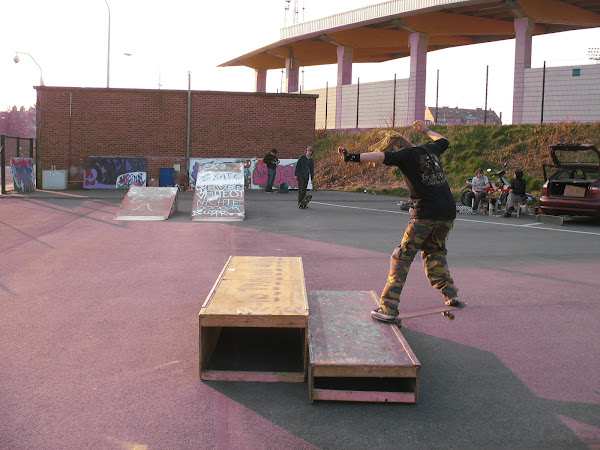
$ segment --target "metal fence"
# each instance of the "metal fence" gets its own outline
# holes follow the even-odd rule
[[[411,125],[412,121],[409,115],[409,80],[395,78],[391,80],[365,83],[360,83],[360,79],[354,84],[330,87],[328,85],[323,89],[306,91],[303,93],[319,95],[316,106],[316,128],[321,129],[378,128],[402,127]],[[484,103],[485,107],[472,109],[460,108],[438,107],[437,97],[434,105],[427,106],[425,110],[425,120],[431,123],[444,124],[501,124],[501,120],[495,112],[487,109],[487,88]],[[341,116],[335,117],[340,100],[342,104]]]
[[[579,122],[583,123],[600,122],[600,64],[587,64],[547,67],[544,62],[544,67],[525,69],[522,114],[519,118],[512,118],[513,86],[506,77],[499,81],[499,74],[491,72],[490,67],[486,67],[481,76],[476,80],[466,76],[453,84],[443,78],[441,85],[439,70],[428,85],[428,90],[436,95],[428,95],[425,116],[426,121],[437,124],[498,124],[507,123],[532,124],[548,124],[566,122]],[[318,94],[316,109],[316,129],[383,128],[409,126],[409,79],[398,79],[394,76],[393,80],[363,83],[335,86],[327,84],[325,88],[302,92],[309,94]],[[459,102],[467,100],[456,93],[474,92],[477,98],[475,109],[462,106],[440,106],[451,98],[457,98]],[[511,114],[508,120],[502,118],[502,109]],[[343,104],[341,113],[336,115],[339,101]],[[488,81],[489,74],[496,76],[493,82]],[[492,95],[488,98],[488,86]]]

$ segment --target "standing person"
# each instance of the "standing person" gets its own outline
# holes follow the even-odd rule
[[[472,203],[472,208],[474,212],[477,212],[478,207],[481,200],[486,197],[487,193],[486,189],[492,187],[487,177],[485,176],[482,168],[478,168],[476,171],[476,176],[472,180],[472,192],[467,193],[468,203]]]
[[[526,180],[523,179],[523,172],[517,169],[514,173],[514,177],[510,185],[509,193],[507,199],[506,207],[506,211],[503,217],[511,217],[512,212],[516,209],[514,207],[516,202],[521,202],[526,194]]]
[[[279,164],[279,160],[277,156],[278,151],[276,149],[272,149],[263,159],[263,161],[267,167],[268,174],[266,187],[265,192],[272,193],[273,184],[276,177],[276,173],[277,165]]]
[[[381,306],[371,312],[372,317],[382,322],[397,322],[399,300],[411,264],[416,254],[420,250],[428,279],[431,285],[440,291],[447,306],[459,305],[458,292],[450,275],[446,259],[447,253],[445,243],[456,216],[456,205],[440,163],[440,156],[449,146],[448,140],[430,129],[419,119],[412,125],[415,130],[430,137],[433,141],[416,147],[402,135],[394,136],[385,146],[385,151],[354,154],[350,154],[343,148],[338,148],[338,152],[343,153],[345,162],[372,162],[395,166],[400,169],[414,205],[403,239],[392,254],[389,275],[381,296]]]
[[[294,176],[298,184],[298,202],[299,208],[302,201],[306,196],[309,179],[314,181],[314,161],[312,157],[313,155],[313,146],[308,146],[305,154],[299,157],[295,169],[295,174]]]

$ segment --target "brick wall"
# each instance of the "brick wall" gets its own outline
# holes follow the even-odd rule
[[[82,180],[83,158],[87,156],[118,157],[147,157],[148,179],[158,178],[159,168],[180,164],[182,171],[176,175],[176,183],[185,180],[188,96],[188,91],[37,87],[38,105],[40,115],[38,129],[39,173],[54,166],[59,170],[69,169],[69,182]],[[279,158],[296,158],[303,154],[307,146],[315,144],[315,108],[317,96],[313,95],[191,91],[191,117],[190,158],[209,157],[263,157],[271,148],[277,148]]]

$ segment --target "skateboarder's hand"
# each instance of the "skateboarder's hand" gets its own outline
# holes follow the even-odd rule
[[[418,120],[413,123],[413,129],[421,133],[423,133],[427,128],[426,124],[422,120]]]
[[[346,149],[341,147],[338,147],[338,153],[342,154],[344,157],[344,161],[347,162],[360,162],[360,154],[352,154],[348,153]]]

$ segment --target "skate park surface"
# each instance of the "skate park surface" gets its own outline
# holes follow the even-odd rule
[[[600,220],[588,218],[567,219],[562,227],[537,223],[534,216],[507,218],[459,214],[447,244],[451,273],[468,308],[457,313],[454,322],[435,315],[406,320],[401,331],[421,363],[419,399],[416,405],[319,401],[309,404],[307,383],[203,382],[198,378],[198,312],[230,255],[302,257],[307,290],[381,291],[386,281],[390,255],[400,241],[410,214],[397,206],[398,198],[358,193],[314,191],[308,210],[298,209],[296,191],[283,194],[246,190],[244,222],[191,222],[192,192],[179,193],[179,211],[166,221],[113,221],[126,190],[44,191],[0,197],[0,296],[1,300],[0,449],[128,448],[309,449],[420,448],[600,448],[600,307]],[[429,285],[417,255],[402,295],[400,309],[406,311],[439,305],[443,298]]]

